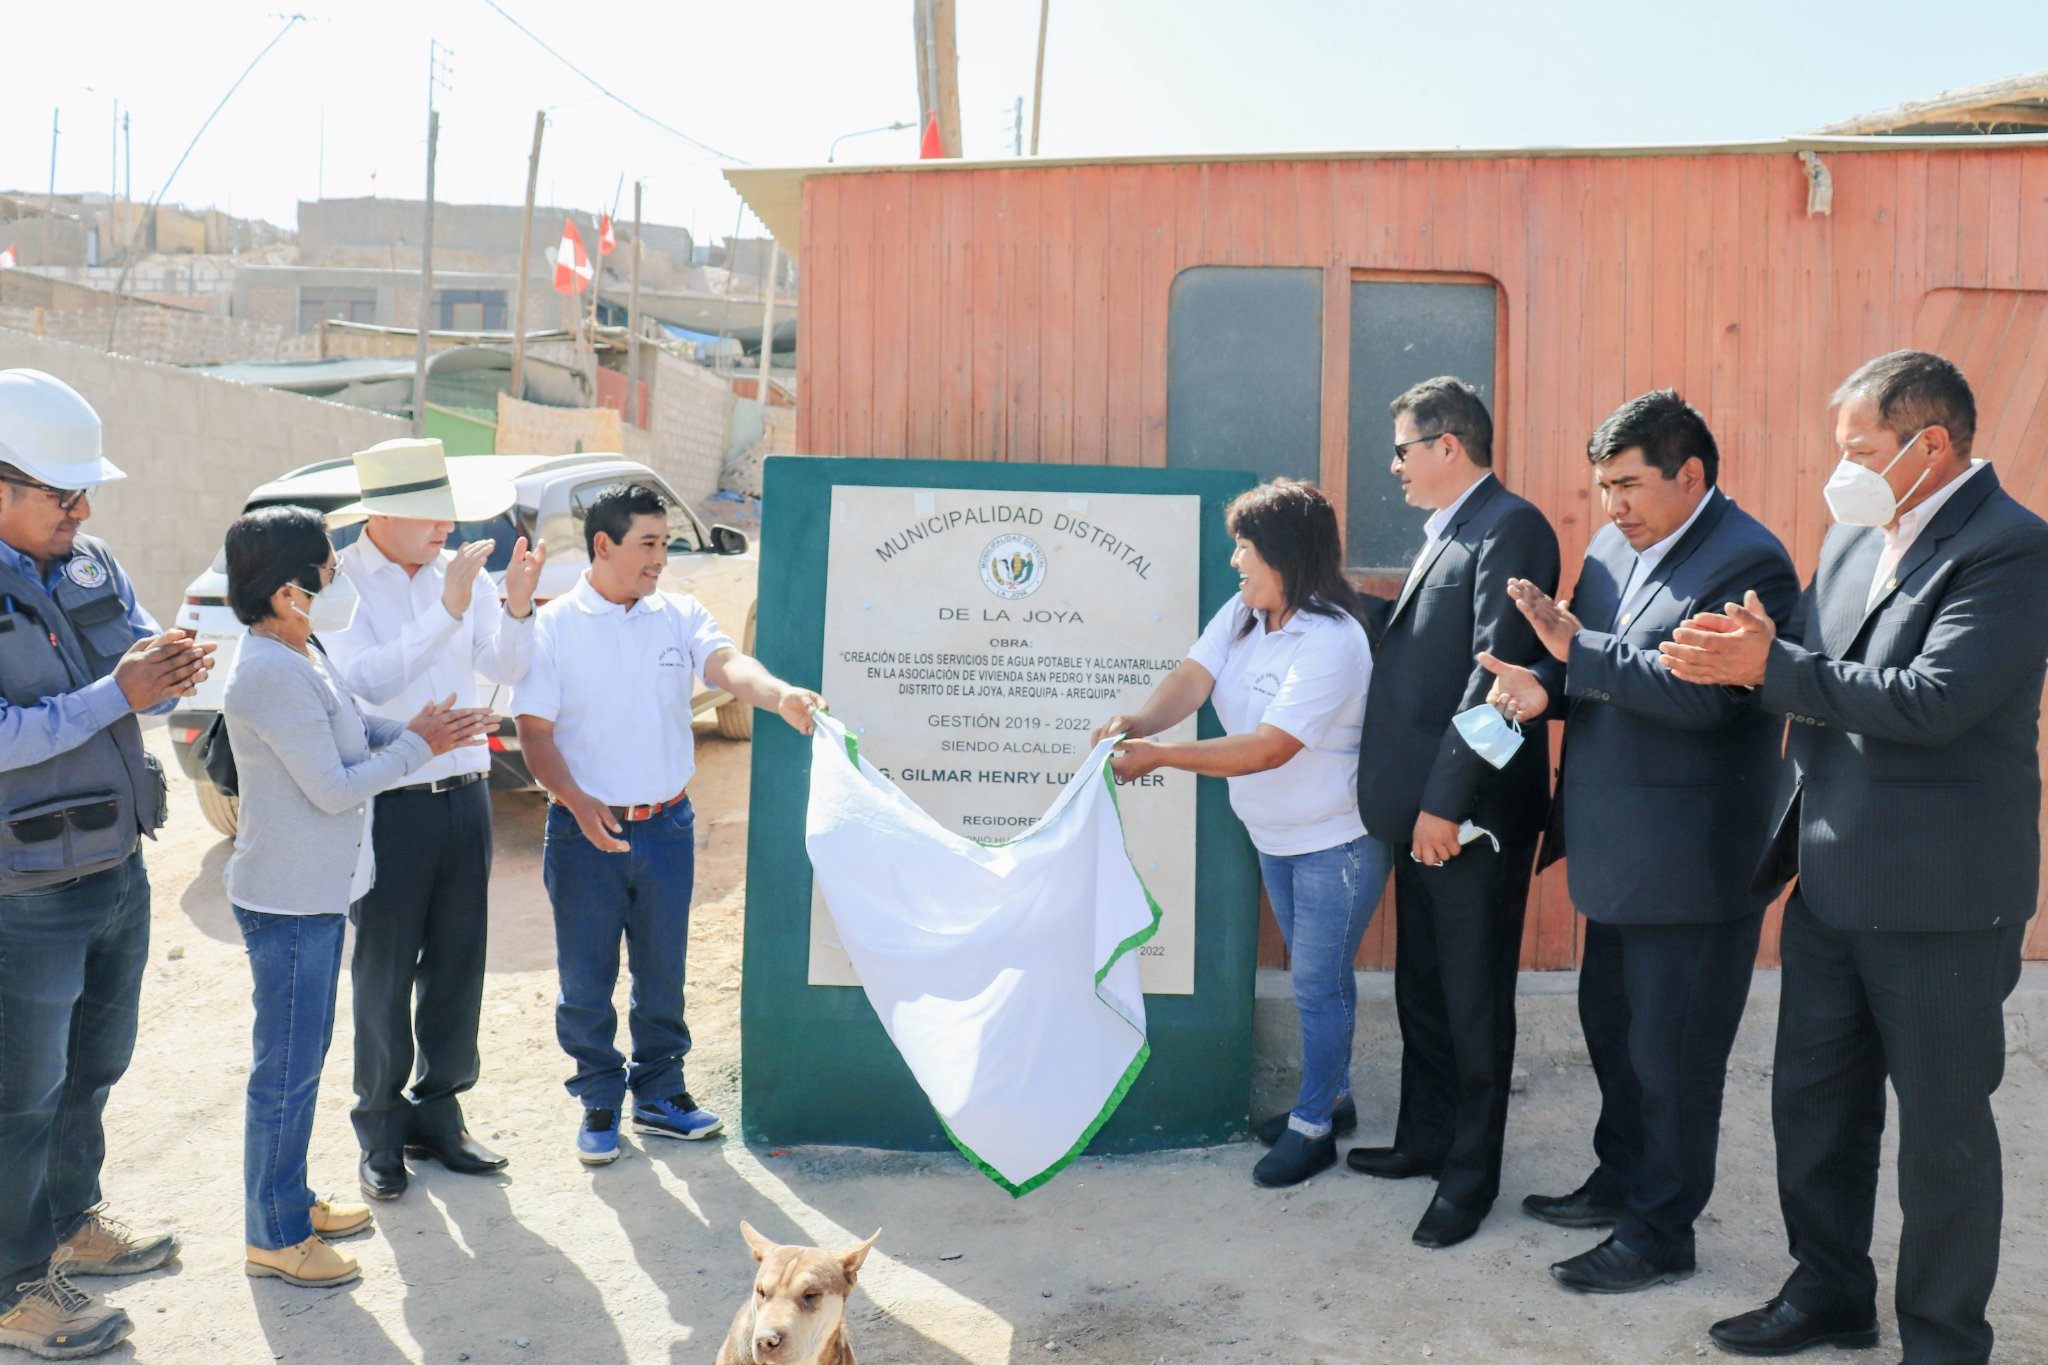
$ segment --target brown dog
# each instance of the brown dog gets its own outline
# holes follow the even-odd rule
[[[739,1228],[759,1265],[749,1302],[739,1309],[716,1358],[716,1365],[855,1365],[855,1357],[845,1328],[844,1309],[860,1268],[881,1230],[853,1248],[834,1253],[815,1248],[780,1245],[765,1238],[743,1220]]]

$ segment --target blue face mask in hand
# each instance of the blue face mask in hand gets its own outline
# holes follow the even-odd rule
[[[1524,737],[1517,722],[1506,719],[1493,705],[1482,703],[1454,716],[1453,723],[1460,735],[1473,752],[1497,769],[1504,768],[1522,745]]]

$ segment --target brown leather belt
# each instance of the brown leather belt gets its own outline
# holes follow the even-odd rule
[[[607,807],[614,817],[625,824],[643,822],[687,801],[689,793],[686,788],[673,797],[657,803]]]

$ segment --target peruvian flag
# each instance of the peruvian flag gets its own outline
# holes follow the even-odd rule
[[[590,284],[593,274],[580,235],[575,226],[572,218],[565,218],[563,234],[555,255],[554,290],[569,296],[580,293]]]
[[[930,113],[921,138],[919,159],[940,159],[944,155],[937,111],[935,110]]]
[[[600,256],[607,256],[613,253],[616,247],[613,221],[609,214],[601,216],[598,241]]]
[[[0,250],[0,269],[10,269],[17,267],[17,258],[14,249],[10,243],[4,250]]]

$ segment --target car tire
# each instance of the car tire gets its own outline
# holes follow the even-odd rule
[[[754,723],[754,708],[743,701],[733,700],[716,707],[715,715],[718,732],[723,738],[736,741],[750,741],[753,735]]]
[[[233,837],[237,831],[239,806],[238,798],[222,792],[203,778],[194,785],[201,811],[208,823],[222,835]]]

